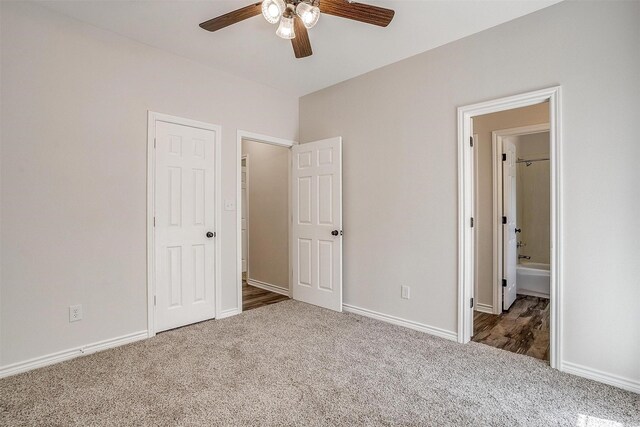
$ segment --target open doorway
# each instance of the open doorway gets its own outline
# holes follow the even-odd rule
[[[240,204],[239,208],[241,231],[241,290],[242,307],[244,311],[287,300],[290,296],[290,268],[289,264],[290,252],[290,182],[291,144],[277,141],[263,136],[245,135],[240,138]]]
[[[550,325],[549,301],[550,295],[550,188],[551,184],[549,164],[549,102],[477,116],[472,119],[474,138],[474,157],[478,157],[474,169],[474,177],[478,194],[474,201],[476,224],[474,231],[476,257],[475,268],[475,297],[472,340],[495,347],[549,361]]]
[[[289,298],[337,311],[342,310],[342,138],[338,137],[298,144],[292,141],[241,131],[237,131],[237,199],[240,205],[237,211],[237,293],[238,308],[250,309]],[[282,166],[269,165],[265,158],[246,147],[253,147],[263,151],[271,151],[275,157],[283,158],[286,153],[286,180]],[[249,291],[258,292],[254,288],[273,293],[260,298],[254,306],[248,308]],[[261,242],[256,239],[256,221],[263,222],[268,215],[273,219],[265,222],[273,228],[262,227],[263,234]],[[277,214],[271,207],[258,205],[283,199],[286,191],[288,204],[283,212],[284,203],[280,202]],[[278,262],[278,270],[281,274],[286,261],[287,267],[287,277],[264,273],[274,267],[274,262]],[[267,185],[268,179],[264,173],[279,174],[280,178],[275,184]],[[243,203],[243,173],[246,203]],[[280,277],[268,281],[260,277]],[[284,219],[286,228],[280,223]],[[247,250],[243,256],[243,245]],[[243,214],[246,221],[243,225]]]
[[[459,342],[471,340],[549,361],[552,367],[558,367],[560,358],[560,338],[562,326],[558,308],[560,304],[560,232],[559,87],[459,108],[460,226],[459,265],[460,269]]]

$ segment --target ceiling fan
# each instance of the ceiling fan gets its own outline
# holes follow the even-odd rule
[[[204,22],[200,24],[201,28],[213,32],[260,14],[271,24],[279,23],[276,33],[279,37],[291,40],[296,58],[304,58],[312,55],[312,50],[307,30],[313,28],[318,21],[321,13],[332,15],[384,27],[390,23],[396,13],[392,10],[356,2],[349,0],[263,0]]]

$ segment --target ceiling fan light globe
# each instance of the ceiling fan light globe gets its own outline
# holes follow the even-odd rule
[[[280,21],[280,24],[276,32],[278,36],[284,39],[291,39],[295,38],[294,22],[293,17],[289,17],[283,16]]]
[[[263,0],[261,8],[263,16],[268,22],[272,24],[276,24],[280,19],[286,8],[284,0]]]
[[[320,16],[320,10],[317,6],[313,6],[305,2],[300,2],[296,8],[296,13],[300,18],[304,26],[308,29],[310,29],[314,27],[318,21]]]

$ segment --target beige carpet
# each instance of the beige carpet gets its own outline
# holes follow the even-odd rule
[[[89,425],[135,426],[152,425],[208,426],[213,425],[336,425],[531,426],[624,427],[640,425],[640,396],[550,369],[544,362],[475,343],[463,345],[355,315],[335,313],[291,300],[218,321],[210,321],[161,334],[155,338],[0,380],[0,426],[46,425],[50,426]]]

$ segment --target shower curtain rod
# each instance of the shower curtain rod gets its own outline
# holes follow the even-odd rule
[[[529,159],[531,160],[523,159],[517,159],[516,163],[527,163],[541,161],[547,161],[550,159],[548,158],[537,158],[535,159]]]

